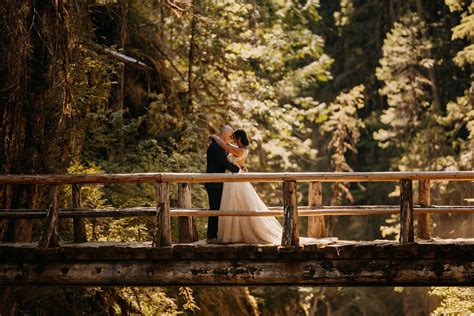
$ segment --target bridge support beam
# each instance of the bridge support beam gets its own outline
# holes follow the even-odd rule
[[[421,239],[430,239],[430,213],[420,213],[417,217],[417,237]],[[430,180],[419,180],[419,201],[420,207],[430,207]]]
[[[191,216],[178,216],[179,240],[180,243],[185,243],[194,242],[199,240],[198,235],[195,218]],[[192,209],[191,188],[190,184],[186,183],[178,183],[178,207],[182,209]]]
[[[98,261],[94,262],[78,261],[71,263],[51,262],[47,263],[29,262],[0,264],[0,286],[139,286],[181,286],[204,285],[216,286],[239,285],[289,285],[344,286],[362,285],[367,286],[447,286],[451,285],[462,286],[474,286],[474,262],[466,260],[418,260],[414,259],[396,260],[370,260],[364,259],[342,260],[334,259],[332,260],[311,260],[291,261],[285,260],[245,261],[237,260],[233,261],[221,260],[216,261],[204,260],[172,260],[160,261],[148,260],[115,262],[111,261]]]
[[[400,243],[405,244],[414,242],[414,235],[413,212],[413,197],[412,180],[404,179],[400,181]]]
[[[155,225],[155,229],[153,243],[153,247],[164,247],[171,246],[171,233],[170,210],[169,185],[168,183],[156,183],[156,193],[157,205]]]
[[[308,237],[321,238],[326,237],[326,232],[325,221],[324,216],[308,216]],[[316,208],[322,206],[322,182],[310,182],[308,192],[308,206]]]
[[[177,244],[170,247],[151,247],[150,243],[125,242],[105,242],[65,243],[55,249],[38,249],[35,243],[0,243],[0,286],[30,286],[34,285],[55,286],[151,286],[234,285],[299,285],[356,286],[360,285],[399,286],[474,286],[474,239],[455,239],[439,241],[422,239],[419,243],[401,244],[396,241],[383,240],[373,241],[327,240],[314,244],[307,244],[293,251],[281,251],[281,245],[253,245],[249,244],[233,245]]]
[[[82,243],[87,241],[86,230],[85,226],[84,219],[80,218],[74,218],[73,220],[74,232],[74,242]],[[72,184],[72,207],[75,208],[80,209],[81,207],[81,185],[79,184]]]
[[[284,221],[282,239],[282,246],[285,247],[299,246],[299,219],[297,205],[297,188],[296,181],[284,181],[283,184],[284,215]]]
[[[58,204],[58,185],[51,185],[49,191],[50,204],[47,215],[45,221],[43,232],[38,244],[38,248],[42,249],[59,246],[59,237],[58,233],[59,229]]]

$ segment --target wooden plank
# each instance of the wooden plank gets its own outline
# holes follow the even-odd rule
[[[82,243],[87,241],[86,230],[85,224],[83,219],[78,217],[73,218],[74,234],[74,242]],[[81,207],[81,186],[78,184],[73,184],[72,187],[72,207],[80,209]]]
[[[323,206],[319,208],[311,209],[305,208],[302,210],[298,206],[298,214],[300,217],[305,216],[353,216],[376,215],[398,214],[400,211],[400,205],[388,206],[383,207],[361,206],[346,206],[342,207],[334,206]],[[91,218],[106,217],[117,218],[143,216],[156,216],[156,208],[138,207],[137,208],[115,209],[80,209],[66,208],[58,209],[59,218]],[[474,206],[432,206],[428,207],[413,207],[414,214],[426,213],[443,214],[469,214],[474,213]],[[16,210],[10,209],[0,210],[0,219],[5,218],[32,219],[42,219],[46,217],[47,213],[47,209],[20,209]],[[220,211],[218,216],[284,216],[283,211],[280,206],[280,209],[273,208],[273,210],[267,211]],[[188,216],[199,217],[216,216],[215,212],[202,209],[176,209],[170,209],[170,217]]]
[[[156,190],[157,206],[156,211],[155,230],[153,242],[153,247],[162,247],[171,246],[171,235],[170,208],[169,185],[168,183],[156,183]]]
[[[151,216],[155,214],[155,209],[151,208],[130,208],[132,209],[104,210],[88,210],[72,212],[73,211],[66,211],[60,212],[60,217],[115,217]],[[170,216],[193,216],[197,217],[218,216],[284,216],[283,209],[267,211],[266,210],[258,211],[232,210],[234,211],[219,211],[219,215],[214,212],[216,211],[189,209],[170,209]],[[334,209],[323,207],[325,208],[310,210],[305,210],[299,211],[299,216],[339,215],[362,215],[385,214],[395,214],[399,212],[399,206],[388,207],[384,208],[368,208],[367,210],[359,208],[351,208],[350,206],[345,209]],[[20,212],[14,213],[10,212],[8,213],[4,213],[6,217],[14,217],[13,213],[20,215],[27,212]],[[0,212],[0,218],[4,215]],[[474,212],[474,208],[473,206],[471,212]]]
[[[369,210],[382,208],[399,209],[399,204],[394,205],[339,205],[315,207],[305,206],[300,206],[297,208],[301,211],[302,210],[326,210],[349,209],[365,209]],[[78,211],[112,211],[121,210],[133,212],[133,211],[148,210],[155,210],[155,207],[132,207],[128,208],[119,209],[111,208],[96,209],[82,208],[59,208],[58,212],[69,211],[73,212]],[[0,213],[3,212],[26,212],[30,211],[39,212],[47,212],[47,209],[35,208],[19,208],[15,209],[0,209]],[[461,205],[457,206],[439,205],[431,205],[428,209],[434,208],[435,209],[442,208],[440,209],[449,208],[474,209],[474,206]],[[184,209],[171,207],[170,210],[173,211],[177,210],[194,211],[207,211],[207,208],[188,208]],[[268,210],[273,211],[282,211],[282,206],[267,206]],[[420,206],[415,204],[413,208],[419,208]]]
[[[340,173],[332,172],[296,172],[274,173],[248,173],[236,174],[214,173],[143,173],[121,174],[98,174],[76,175],[0,175],[0,184],[52,184],[97,183],[150,183],[163,182],[176,183],[237,182],[274,182],[289,181],[312,182],[341,182],[400,181],[401,179],[416,180],[461,181],[474,181],[474,171],[457,171],[453,172],[445,171],[420,171],[418,172],[344,172]]]
[[[150,259],[172,259],[172,251],[171,247],[152,247],[152,242],[120,242],[114,241],[90,242],[83,243],[61,242],[59,248],[37,249],[37,243],[23,243],[19,246],[18,243],[8,243],[0,244],[0,267],[3,262],[16,262],[20,263],[27,260],[46,262],[57,260],[60,261],[70,261],[83,260],[87,261],[96,260],[116,260],[120,261]]]
[[[58,233],[59,229],[58,206],[58,186],[54,185],[50,187],[49,191],[50,204],[43,230],[42,235],[38,244],[38,248],[42,249],[59,246],[59,240]]]
[[[47,262],[51,260],[67,261],[82,260],[104,260],[159,259],[220,260],[245,260],[249,259],[262,260],[272,259],[274,260],[339,259],[457,259],[474,258],[474,239],[438,239],[422,240],[416,243],[402,244],[394,240],[359,241],[355,240],[339,240],[335,237],[318,239],[315,243],[302,245],[303,249],[297,249],[293,252],[284,252],[280,251],[281,246],[269,244],[233,244],[223,245],[207,244],[203,241],[189,244],[175,244],[171,247],[164,247],[160,248],[152,247],[152,242],[138,242],[98,241],[82,243],[62,242],[59,248],[49,249],[37,249],[37,243],[0,243],[0,262],[14,262],[21,263],[28,260]]]
[[[430,213],[418,213],[417,218],[417,237],[421,239],[430,239]],[[421,208],[428,207],[430,204],[430,180],[419,180],[419,203]]]
[[[195,218],[191,216],[178,216],[179,236],[179,243],[187,243],[199,240]],[[192,208],[191,190],[191,186],[187,183],[178,183],[178,207],[181,209]]]
[[[283,181],[283,190],[284,212],[284,219],[282,239],[282,246],[284,247],[299,246],[299,221],[297,205],[297,189],[295,181]]]
[[[324,216],[309,216],[308,219],[308,237],[321,238],[326,237],[326,230]],[[317,208],[322,206],[322,182],[309,182],[308,199],[308,206],[312,208]],[[303,214],[301,212],[300,216]]]
[[[161,182],[162,178],[162,173],[135,173],[131,174],[94,174],[60,175],[0,175],[0,184],[45,184],[74,184],[97,183],[152,183]]]
[[[19,212],[6,210],[1,212],[0,213],[0,219],[42,219],[46,218],[47,214],[47,210],[38,212],[36,211],[28,211],[30,210],[25,211],[21,211]]]
[[[303,285],[326,286],[360,286],[470,286],[474,285],[474,262],[468,259],[460,260],[367,260],[363,259],[345,260],[264,260],[260,261],[250,260],[229,261],[225,260],[210,261],[206,260],[131,260],[124,262],[105,260],[90,262],[85,261],[69,262],[24,262],[20,264],[5,263],[0,266],[0,286],[173,286],[207,285],[211,286],[254,285]]]
[[[404,244],[407,243],[414,243],[413,213],[413,199],[412,180],[405,179],[400,181],[400,243]]]
[[[245,181],[252,182],[270,182],[293,181],[309,182],[313,181],[324,182],[353,182],[388,181],[398,181],[402,179],[420,180],[425,179],[437,180],[466,181],[474,180],[474,171],[458,171],[454,172],[440,171],[422,171],[418,172],[343,172],[339,173],[335,172],[298,172],[276,173],[249,173],[237,174],[209,173],[205,174],[177,173],[162,173],[162,181],[167,182],[185,182],[192,183],[215,182],[241,182]]]

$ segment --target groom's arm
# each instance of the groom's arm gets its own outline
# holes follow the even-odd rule
[[[238,173],[240,170],[241,169],[237,166],[229,162],[226,155],[224,150],[219,150],[216,148],[214,148],[217,160],[228,170],[229,170],[233,173]]]

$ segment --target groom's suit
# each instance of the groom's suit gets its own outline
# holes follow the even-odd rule
[[[207,168],[206,173],[225,173],[226,169],[234,173],[239,172],[240,168],[231,163],[227,159],[227,155],[224,149],[223,149],[213,140],[207,150]],[[209,202],[209,210],[218,210],[220,206],[223,188],[223,183],[204,183],[208,194]],[[218,217],[209,217],[208,222],[207,239],[212,239],[217,237],[218,223]]]

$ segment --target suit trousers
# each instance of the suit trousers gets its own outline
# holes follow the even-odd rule
[[[222,187],[217,187],[219,188],[207,188],[208,197],[209,201],[209,210],[219,210],[220,206],[223,189]],[[210,239],[217,238],[218,224],[218,218],[217,216],[213,216],[208,218],[207,240],[208,239]]]

